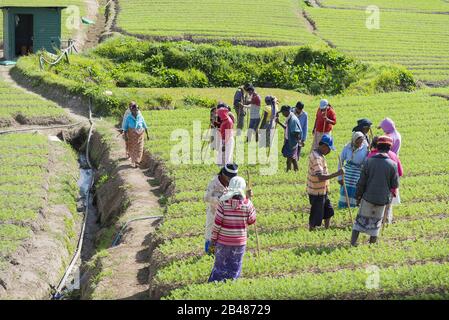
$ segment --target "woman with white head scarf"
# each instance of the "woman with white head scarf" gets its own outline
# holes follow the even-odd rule
[[[345,169],[344,179],[351,207],[356,207],[356,186],[361,174],[362,165],[365,161],[369,152],[368,147],[365,142],[365,137],[363,133],[359,131],[353,132],[351,141],[343,149],[340,156],[342,164]],[[345,195],[345,190],[344,190],[342,177],[341,175],[338,179],[341,186],[340,189],[340,199],[338,203],[338,208],[347,208],[348,206]],[[340,163],[339,168],[340,170]]]
[[[246,194],[246,182],[242,177],[236,176],[230,180],[227,192],[220,198],[220,202],[217,208],[211,241],[215,252],[215,261],[214,266],[208,281],[210,282],[217,281],[222,281],[226,279],[236,279],[240,277],[242,268],[242,263],[247,241],[247,232],[248,226],[256,222],[256,211],[251,201]]]

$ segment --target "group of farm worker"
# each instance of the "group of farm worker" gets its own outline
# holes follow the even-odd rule
[[[246,118],[248,127],[247,132],[246,141],[251,143],[253,136],[261,148],[271,148],[274,136],[274,131],[277,124],[280,124],[285,130],[286,139],[282,150],[283,154],[287,159],[287,170],[291,170],[292,166],[296,172],[298,169],[298,161],[302,147],[307,139],[308,119],[307,113],[303,111],[304,105],[302,102],[297,102],[295,109],[285,105],[279,111],[279,100],[274,96],[266,96],[264,99],[266,105],[262,108],[262,98],[256,91],[253,85],[249,84],[245,84],[235,92],[233,104],[237,117],[231,111],[231,107],[223,103],[219,103],[216,107],[211,109],[211,123],[210,127],[217,130],[216,134],[211,134],[212,148],[218,149],[217,160],[217,165],[222,166],[232,162],[235,141],[234,140],[234,126],[237,121],[237,130],[236,135],[241,136]],[[279,122],[279,113],[281,113],[287,118],[285,125]],[[299,141],[295,143],[295,136]],[[295,116],[290,116],[290,113]]]
[[[337,178],[341,186],[338,208],[359,207],[357,216],[352,228],[351,245],[356,246],[360,232],[368,234],[370,243],[376,243],[382,223],[392,222],[393,214],[392,205],[400,202],[399,193],[399,178],[402,174],[402,167],[398,156],[401,144],[401,137],[392,120],[388,118],[383,119],[378,128],[383,130],[384,135],[373,138],[371,129],[372,123],[369,119],[360,119],[352,131],[352,138],[341,151],[338,171],[330,174],[325,156],[335,149],[331,131],[337,122],[336,112],[326,99],[322,99],[316,114],[314,127],[312,131],[314,137],[309,159],[307,182],[307,191],[310,203],[309,230],[313,231],[324,222],[325,228],[329,228],[334,211],[328,195],[330,179]],[[233,142],[233,132],[235,117],[227,104],[221,103],[211,112],[211,127],[219,129],[221,143],[218,162],[221,168],[208,185],[204,198],[207,205],[205,239],[205,252],[211,254],[215,254],[215,262],[208,282],[230,279],[237,279],[241,273],[247,238],[248,226],[256,223],[256,211],[251,201],[252,189],[246,190],[246,181],[238,175],[238,165],[232,162]],[[240,135],[243,129],[246,115],[249,109],[249,121],[247,141],[251,141],[253,134],[259,142],[258,129],[266,129],[268,133],[279,123],[285,131],[282,153],[287,160],[287,170],[298,170],[298,160],[307,137],[307,126],[308,118],[302,102],[298,102],[294,109],[284,104],[278,112],[278,100],[272,96],[265,97],[266,106],[261,120],[260,113],[261,99],[251,84],[240,87],[235,95],[234,105],[237,116],[237,134]],[[262,140],[262,146],[270,147],[272,136]],[[284,125],[279,121],[279,112],[286,118]]]

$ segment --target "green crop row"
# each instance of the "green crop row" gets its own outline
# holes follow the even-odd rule
[[[43,209],[47,192],[45,188],[49,154],[50,153],[48,138],[45,136],[34,134],[12,134],[0,136],[0,148],[1,152],[0,163],[0,257],[4,257],[13,252],[20,245],[21,241],[28,237],[31,233],[30,226],[36,220],[39,215],[39,211]]]
[[[380,62],[389,61],[393,63],[401,64],[409,68],[418,79],[432,81],[449,79],[449,72],[447,67],[449,56],[449,49],[448,42],[444,40],[448,37],[449,33],[447,26],[449,22],[449,16],[442,14],[427,14],[408,12],[389,12],[382,9],[379,14],[379,26],[373,25],[371,16],[363,10],[346,10],[323,8],[306,8],[307,12],[315,22],[318,29],[318,34],[325,39],[331,41],[338,49],[364,61]],[[436,1],[420,1],[419,10],[432,10]],[[449,5],[439,1],[440,6],[435,6],[436,11],[447,8],[443,11],[449,12]],[[395,6],[398,1],[388,1],[390,7]],[[406,1],[399,3],[398,8],[402,9]],[[346,1],[330,1],[330,3],[336,2],[340,4]],[[363,1],[359,6],[363,6],[367,2]],[[369,1],[370,6],[376,1]],[[351,7],[355,4],[347,2]],[[387,0],[380,3],[385,4]],[[432,47],[431,51],[426,49]],[[416,2],[411,7],[415,6]]]
[[[277,277],[285,275],[293,275],[311,272],[319,273],[335,271],[343,269],[358,269],[365,266],[374,264],[381,268],[393,265],[400,261],[404,264],[412,264],[418,262],[433,261],[447,258],[449,251],[448,238],[434,240],[430,242],[426,240],[410,241],[404,241],[400,243],[385,243],[372,246],[361,246],[354,248],[343,247],[339,248],[325,248],[305,250],[298,248],[277,250],[269,252],[262,252],[258,257],[253,253],[246,253],[244,260],[244,278],[266,277],[270,276]],[[207,255],[200,258],[192,258],[174,263],[160,271],[155,281],[157,285],[164,287],[172,287],[188,286],[194,283],[205,282],[213,266],[213,257]]]
[[[402,12],[406,12],[410,11],[415,12],[449,12],[449,3],[439,0],[428,0],[424,1],[418,0],[394,0],[396,1],[385,0],[320,0],[321,5],[325,7],[352,8],[358,8],[364,10],[369,6],[375,6],[379,7],[382,11],[390,9],[391,10],[399,10]]]
[[[209,0],[200,1],[190,0],[180,2],[173,0],[155,2],[148,0],[129,0],[120,2],[120,11],[117,22],[119,27],[134,34],[153,36],[180,37],[191,37],[195,39],[218,39],[249,41],[262,43],[269,42],[308,43],[320,41],[307,30],[305,22],[297,12],[299,8],[298,2],[285,0],[270,0],[242,2],[237,0],[232,0],[224,2]],[[152,12],[152,19],[147,19],[146,12]]]
[[[52,103],[26,93],[26,92],[21,89],[14,88],[5,82],[0,81],[2,88],[11,92],[10,93],[4,94],[0,94],[0,127],[5,126],[9,126],[15,118],[19,115],[31,121],[36,122],[50,118],[63,122],[67,121],[64,110],[56,106],[56,104]]]
[[[259,235],[259,245],[262,250],[266,250],[272,248],[283,248],[287,247],[300,246],[304,248],[323,247],[333,247],[341,245],[349,245],[350,233],[350,225],[346,228],[333,228],[311,232],[304,228],[294,230],[269,233],[263,233]],[[449,219],[435,217],[431,219],[426,219],[397,222],[385,228],[382,233],[382,237],[387,241],[398,241],[408,239],[417,239],[446,234],[449,226]],[[156,255],[158,263],[165,264],[181,257],[198,256],[203,254],[204,237],[198,236],[199,237],[178,238],[166,241],[156,249]],[[253,250],[256,246],[256,242],[254,238],[254,232],[251,227],[249,230],[248,249]]]
[[[269,277],[253,279],[245,279],[220,283],[193,285],[172,292],[168,299],[208,299],[212,297],[219,300],[270,299],[345,299],[388,298],[398,297],[402,292],[403,296],[422,294],[439,289],[446,293],[449,289],[447,281],[449,277],[449,263],[429,263],[423,265],[392,267],[380,269],[378,276],[368,269],[344,270],[324,273],[299,275],[292,277],[283,277],[279,278]],[[375,282],[378,277],[378,290]]]

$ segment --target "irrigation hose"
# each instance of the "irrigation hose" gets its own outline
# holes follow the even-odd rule
[[[14,129],[10,130],[0,131],[0,135],[4,134],[8,134],[20,132],[34,131],[39,130],[48,130],[65,128],[74,127],[82,124],[84,122],[79,122],[75,123],[66,125],[59,125],[44,127],[23,128],[19,129]]]
[[[76,42],[75,40],[70,46],[63,51],[62,52],[59,57],[54,60],[53,62],[46,59],[45,60],[44,54],[42,54],[39,56],[39,60],[41,69],[43,69],[43,61],[51,66],[53,66],[59,63],[64,56],[68,55],[68,54],[72,48],[74,48],[76,52],[77,50],[75,46]]]
[[[64,288],[68,278],[72,272],[73,269],[81,254],[84,239],[85,231],[89,213],[89,207],[91,192],[94,183],[94,179],[92,177],[91,183],[86,195],[86,205],[83,223],[78,243],[76,252],[72,259],[70,264],[66,270],[63,277],[56,288],[55,292],[50,299],[61,299],[63,296],[62,292]],[[91,113],[92,105],[91,100],[89,100],[89,116],[90,128],[86,146],[86,158],[89,168],[92,169],[89,157],[89,150],[90,142],[93,131],[94,123],[92,119],[92,111]]]

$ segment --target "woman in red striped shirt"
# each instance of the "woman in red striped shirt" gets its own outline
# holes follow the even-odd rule
[[[248,226],[256,222],[256,211],[250,199],[251,190],[248,190],[248,196],[245,195],[246,183],[242,177],[237,176],[231,179],[229,184],[228,191],[220,198],[220,202],[217,208],[214,226],[211,239],[212,245],[215,249],[215,261],[213,269],[208,281],[210,282],[217,281],[222,281],[226,279],[236,279],[240,277],[242,268],[242,263],[247,241],[247,232]]]

